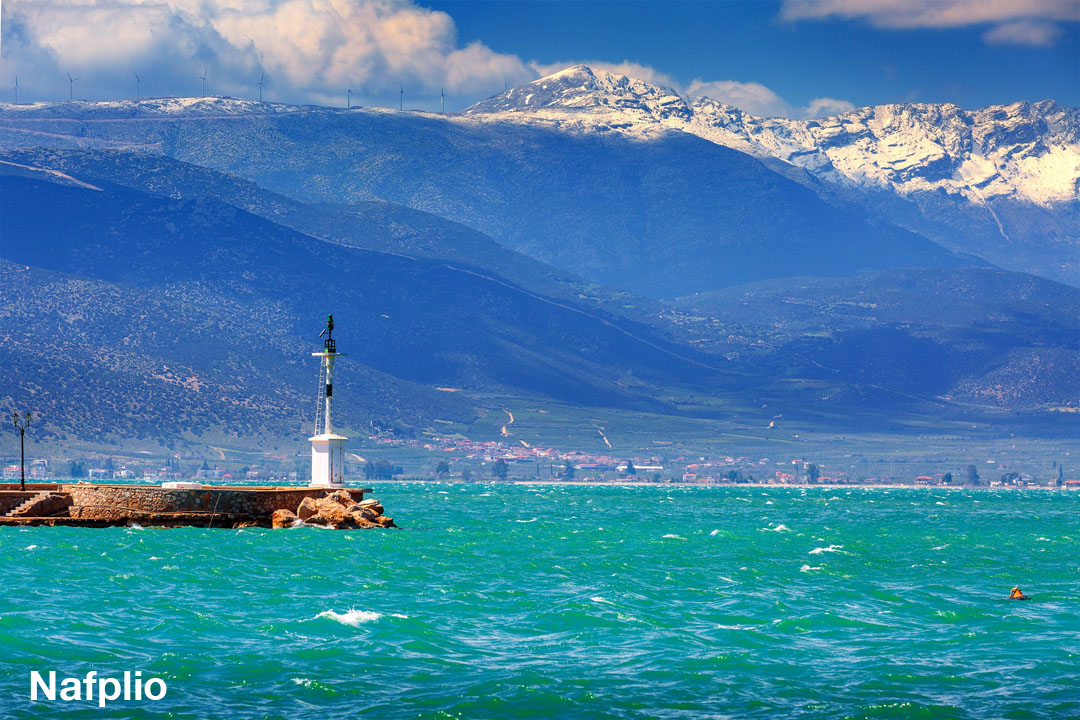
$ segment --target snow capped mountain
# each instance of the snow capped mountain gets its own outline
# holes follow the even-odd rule
[[[758,157],[771,169],[807,185],[830,201],[867,211],[882,221],[918,232],[956,251],[975,255],[998,265],[1080,285],[1080,110],[1049,101],[1016,103],[970,111],[951,104],[907,103],[860,108],[836,116],[810,120],[755,117],[735,107],[707,98],[685,98],[675,91],[584,66],[576,66],[478,103],[465,111],[459,122],[531,124],[573,133],[616,134],[649,141],[677,131]]]
[[[600,132],[615,131],[646,138],[668,130],[680,130],[762,158],[775,158],[805,170],[818,179],[839,184],[888,188],[901,195],[940,190],[980,204],[990,198],[1007,197],[1047,207],[1080,200],[1080,109],[1062,107],[1051,101],[1014,104],[967,111],[950,104],[898,104],[861,108],[833,117],[811,120],[754,117],[735,107],[706,98],[685,99],[676,92],[638,80],[577,65],[471,106],[464,114],[478,121],[544,122],[563,129]]]

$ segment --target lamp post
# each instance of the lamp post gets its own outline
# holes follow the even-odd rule
[[[31,421],[31,415],[28,411],[24,413],[24,417],[20,418],[18,411],[12,411],[12,417],[13,423],[20,433],[20,491],[25,491],[25,431],[30,427]]]

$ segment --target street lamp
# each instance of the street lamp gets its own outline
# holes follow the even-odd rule
[[[28,411],[24,413],[24,417],[20,418],[18,411],[12,411],[12,417],[13,423],[20,433],[20,491],[25,491],[25,431],[30,427],[31,421],[31,415]]]

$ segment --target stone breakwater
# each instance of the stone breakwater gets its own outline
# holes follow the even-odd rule
[[[293,527],[301,524],[326,526],[338,529],[371,528],[377,527],[388,528],[397,527],[392,518],[385,516],[383,506],[375,499],[356,499],[350,491],[342,489],[329,493],[324,497],[316,499],[305,497],[294,512],[286,508],[276,510],[272,515],[272,527],[277,528]]]
[[[18,486],[0,485],[0,525],[57,525],[99,527],[137,524],[145,526],[188,526],[234,528],[251,526],[286,527],[295,524],[319,525],[343,529],[396,526],[376,500],[364,500],[364,493],[371,489],[345,489],[330,491],[324,488],[268,487],[208,487],[196,489],[176,489],[142,485],[105,485],[77,483],[73,484],[28,484],[26,491],[19,491]]]

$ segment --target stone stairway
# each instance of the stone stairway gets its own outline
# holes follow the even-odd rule
[[[64,512],[72,503],[69,495],[53,491],[41,491],[24,501],[8,512],[3,516],[8,518],[50,516]]]
[[[5,517],[19,517],[27,510],[39,502],[43,500],[49,495],[49,491],[41,491],[26,500],[5,514]]]

